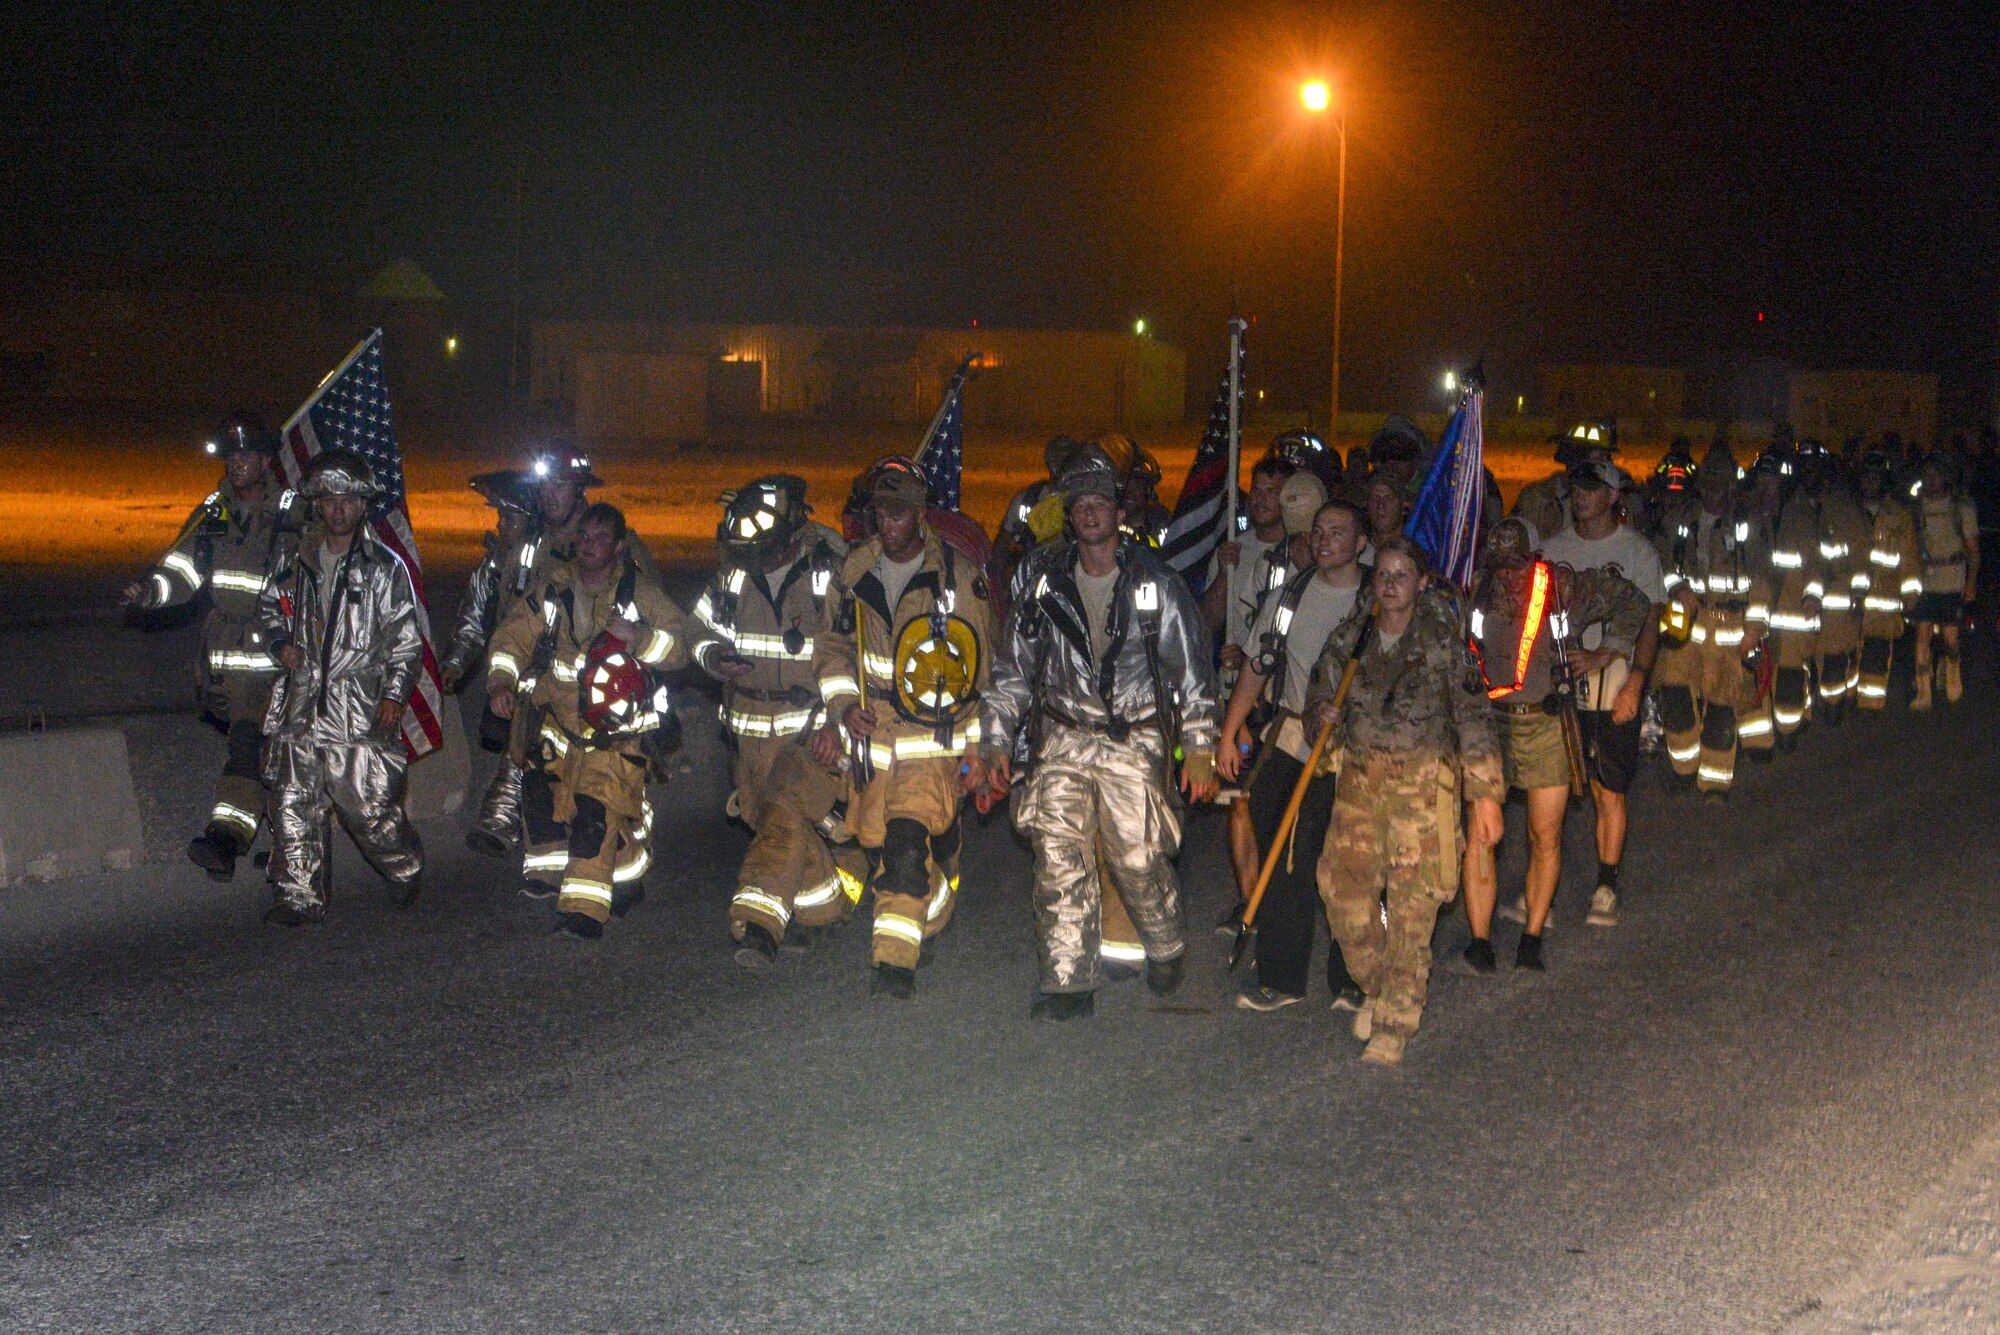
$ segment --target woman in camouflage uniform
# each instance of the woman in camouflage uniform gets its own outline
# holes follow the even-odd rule
[[[1318,874],[1330,921],[1350,972],[1368,998],[1355,1020],[1355,1035],[1369,1042],[1362,1059],[1385,1065],[1398,1063],[1421,1017],[1431,965],[1430,940],[1437,913],[1458,887],[1460,801],[1470,802],[1476,840],[1497,844],[1505,786],[1492,712],[1477,664],[1459,631],[1458,611],[1447,593],[1426,590],[1424,557],[1400,535],[1378,544],[1374,582],[1379,611],[1372,624],[1363,615],[1352,618],[1331,636],[1318,664],[1307,708],[1317,722],[1334,716],[1333,699],[1347,659],[1359,653],[1359,666],[1339,717],[1340,780]]]

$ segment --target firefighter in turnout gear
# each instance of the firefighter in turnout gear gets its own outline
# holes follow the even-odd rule
[[[1032,738],[1031,770],[1016,801],[1014,821],[1033,847],[1041,994],[1033,1009],[1038,1018],[1064,1020],[1090,1014],[1101,977],[1099,867],[1102,857],[1146,948],[1148,985],[1159,994],[1179,984],[1186,936],[1174,866],[1181,831],[1172,772],[1176,750],[1184,756],[1179,785],[1190,801],[1209,800],[1216,790],[1217,696],[1209,643],[1201,615],[1184,585],[1152,550],[1119,535],[1119,477],[1100,453],[1074,460],[1062,479],[1071,537],[1038,547],[1020,567],[981,716],[981,754],[967,763],[966,788],[1009,789],[1015,738],[1025,728]]]
[[[422,669],[423,641],[416,595],[406,566],[378,540],[366,520],[368,502],[381,491],[368,463],[355,451],[334,448],[317,455],[301,479],[300,495],[312,505],[314,524],[287,545],[259,596],[257,623],[262,641],[285,671],[270,693],[264,775],[272,793],[274,903],[266,919],[289,927],[321,919],[330,895],[331,817],[335,812],[364,857],[391,885],[393,902],[406,909],[418,896],[423,848],[402,807],[408,754],[400,723]]]
[[[231,880],[237,859],[248,851],[265,816],[266,790],[261,774],[265,715],[280,668],[256,623],[259,598],[277,556],[281,530],[297,522],[294,511],[302,508],[282,487],[271,462],[279,440],[253,416],[238,413],[226,418],[206,448],[223,461],[222,483],[193,511],[177,539],[146,580],[131,584],[121,594],[122,605],[148,611],[186,603],[206,588],[211,606],[203,624],[197,691],[203,712],[226,731],[228,751],[204,832],[188,844],[188,857],[217,880]]]
[[[489,705],[501,719],[521,716],[537,747],[524,781],[525,876],[556,887],[559,927],[576,937],[599,938],[606,922],[639,902],[650,860],[651,808],[644,789],[650,763],[643,742],[663,724],[671,704],[656,674],[682,666],[688,659],[689,630],[682,612],[628,554],[624,516],[613,506],[590,505],[577,528],[573,558],[556,564],[514,609],[495,636],[488,662]]]
[[[1527,798],[1529,863],[1524,891],[1525,920],[1516,967],[1540,969],[1542,936],[1560,877],[1563,826],[1572,787],[1581,790],[1588,776],[1572,768],[1583,759],[1570,667],[1585,626],[1602,626],[1602,647],[1629,657],[1651,607],[1643,594],[1628,581],[1604,568],[1573,570],[1536,559],[1533,535],[1523,519],[1511,518],[1496,525],[1489,536],[1469,608],[1469,638],[1480,663],[1485,694],[1491,702],[1506,784],[1522,789]],[[1478,974],[1494,970],[1490,930],[1497,899],[1495,848],[1474,842],[1467,860],[1466,909],[1473,936],[1464,960]],[[1615,895],[1593,903],[1593,921],[1606,926],[1616,922]]]
[[[1795,459],[1799,489],[1791,503],[1804,511],[1816,535],[1811,553],[1818,558],[1814,570],[1818,620],[1811,664],[1817,692],[1816,707],[1828,727],[1840,725],[1858,689],[1861,628],[1866,592],[1872,584],[1870,557],[1873,524],[1854,497],[1837,479],[1835,461],[1820,441],[1806,440],[1798,446]]]
[[[809,523],[803,479],[778,473],[726,494],[718,536],[721,566],[695,604],[695,662],[722,685],[721,718],[734,750],[734,812],[754,833],[740,868],[727,920],[739,963],[753,969],[775,959],[781,943],[805,944],[818,929],[847,920],[862,891],[865,860],[847,827],[843,780],[835,768],[814,761],[809,746],[826,721],[828,692],[852,694],[851,674],[823,684],[820,663],[839,597],[836,582],[842,552],[830,532]]]
[[[528,591],[534,558],[521,559],[538,533],[539,505],[532,473],[525,471],[503,470],[475,476],[470,483],[496,509],[496,527],[485,539],[485,556],[469,577],[453,636],[441,663],[442,686],[447,693],[456,693],[484,664],[490,639]],[[520,844],[520,806],[523,772],[513,755],[510,721],[497,718],[489,709],[482,712],[479,740],[484,749],[500,753],[501,760],[483,800],[476,825],[466,836],[467,845],[476,851],[502,857],[517,855]]]
[[[912,995],[922,944],[947,927],[959,885],[961,771],[980,743],[978,702],[988,683],[993,629],[984,572],[946,545],[923,519],[928,484],[914,466],[878,468],[871,489],[876,535],[853,548],[842,565],[839,584],[844,593],[835,633],[819,640],[820,681],[829,714],[841,727],[816,739],[818,758],[826,765],[839,763],[842,733],[851,740],[847,821],[870,858],[873,890],[872,990],[904,1000]]]
[[[1861,506],[1872,527],[1868,556],[1867,582],[1863,594],[1857,704],[1863,709],[1878,711],[1886,706],[1894,645],[1905,629],[1905,613],[1921,591],[1922,583],[1914,521],[1908,508],[1894,493],[1891,467],[1887,455],[1875,450],[1863,458],[1858,483]]]
[[[1458,836],[1462,802],[1469,805],[1468,833],[1474,845],[1498,845],[1506,784],[1488,696],[1453,598],[1425,588],[1423,556],[1410,540],[1399,535],[1377,546],[1374,582],[1379,615],[1353,617],[1330,637],[1316,668],[1306,708],[1315,728],[1331,717],[1337,725],[1339,779],[1318,876],[1330,923],[1366,1001],[1355,1017],[1354,1033],[1368,1042],[1362,1059],[1379,1064],[1397,1064],[1421,1019],[1431,967],[1431,941],[1437,913],[1456,891],[1461,864]],[[1338,683],[1350,657],[1358,663],[1343,709],[1334,711]]]
[[[1817,504],[1804,491],[1786,497],[1778,514],[1771,558],[1774,586],[1768,652],[1773,653],[1772,707],[1779,748],[1789,750],[1812,713],[1812,670],[1821,622],[1821,597],[1826,587]],[[1775,440],[1752,465],[1751,481],[1768,489],[1770,477],[1777,477],[1781,488],[1794,471],[1788,441],[1782,450]]]
[[[1763,531],[1736,488],[1736,463],[1726,444],[1718,440],[1696,473],[1694,484],[1700,505],[1668,512],[1658,541],[1667,594],[1654,680],[1669,759],[1675,773],[1705,793],[1725,794],[1733,783],[1739,748],[1767,755],[1774,743],[1770,704],[1749,664],[1768,630],[1774,589]]]

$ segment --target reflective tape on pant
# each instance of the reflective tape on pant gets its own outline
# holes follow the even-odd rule
[[[260,818],[258,814],[225,802],[217,801],[211,812],[211,820],[228,825],[242,832],[249,838],[254,838],[260,823]]]
[[[566,850],[547,853],[530,854],[525,857],[523,863],[524,871],[530,872],[547,871],[562,871],[568,864],[569,859]]]
[[[1725,784],[1733,782],[1733,768],[1723,768],[1707,764],[1703,764],[1698,768],[1697,775],[1699,779]]]
[[[614,869],[613,878],[614,884],[626,884],[642,879],[650,868],[650,851],[642,845],[631,845],[626,851],[628,859]]]
[[[829,876],[826,880],[795,896],[795,907],[802,910],[820,907],[833,902],[840,892],[841,885],[839,874]]]
[[[1758,737],[1771,733],[1774,724],[1769,717],[1759,716],[1740,720],[1737,731],[1740,738]]]
[[[793,735],[804,729],[814,716],[815,711],[811,709],[788,711],[776,714],[758,714],[724,707],[719,714],[726,727],[737,736],[756,738],[787,736]]]
[[[741,887],[732,900],[732,907],[740,907],[765,914],[775,919],[781,926],[788,923],[792,916],[791,911],[780,899],[754,887]]]
[[[1675,747],[1670,741],[1667,747],[1671,760],[1684,763],[1696,760],[1699,756],[1701,748],[1698,742],[1684,749]]]
[[[940,916],[948,904],[950,897],[956,890],[956,883],[955,879],[942,879],[926,905],[926,922],[933,922]]]
[[[279,666],[269,654],[259,651],[217,650],[208,653],[208,662],[212,669],[227,671],[275,672]]]
[[[1143,963],[1147,957],[1143,945],[1116,943],[1103,940],[1100,944],[1100,957],[1107,960],[1128,963]]]
[[[922,923],[902,915],[877,913],[872,930],[876,936],[888,936],[905,942],[920,949],[924,940]]]
[[[559,890],[562,896],[584,898],[609,905],[614,897],[611,885],[596,881],[578,878],[564,878]]]

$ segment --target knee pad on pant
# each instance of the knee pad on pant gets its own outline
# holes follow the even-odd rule
[[[1704,748],[1714,750],[1732,750],[1736,742],[1736,717],[1733,707],[1721,705],[1711,705],[1703,722],[1701,736],[1701,744]]]
[[[606,809],[599,799],[586,795],[578,795],[575,799],[575,814],[569,825],[568,850],[572,861],[587,861],[595,858],[601,853],[608,834],[608,818]]]
[[[262,766],[261,761],[265,734],[250,720],[237,720],[230,725],[227,735],[227,757],[223,770],[225,775],[250,779],[261,783]]]
[[[1667,685],[1657,688],[1657,698],[1663,727],[1669,732],[1682,733],[1693,730],[1698,724],[1691,687],[1683,685]]]
[[[927,867],[929,836],[923,824],[913,819],[898,817],[887,821],[877,884],[886,892],[921,898],[929,894]]]
[[[552,784],[547,774],[538,768],[526,772],[523,779],[522,809],[523,823],[529,842],[543,844],[559,841],[563,836],[563,828],[553,817],[554,798]]]
[[[1791,668],[1782,667],[1776,670],[1773,687],[1773,696],[1787,706],[1805,706],[1809,697],[1807,673],[1803,667]]]
[[[1866,674],[1878,676],[1886,675],[1890,669],[1892,642],[1885,637],[1871,637],[1863,641],[1861,652],[1861,671]]]
[[[950,827],[942,834],[929,837],[929,847],[932,858],[942,867],[949,867],[958,855],[962,844],[962,817],[954,818]]]

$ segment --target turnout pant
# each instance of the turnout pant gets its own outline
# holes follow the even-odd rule
[[[1318,890],[1318,868],[1332,814],[1337,776],[1321,774],[1309,783],[1294,831],[1275,868],[1259,907],[1256,923],[1256,976],[1260,985],[1291,995],[1304,995],[1323,906]],[[1304,764],[1272,746],[1260,761],[1247,798],[1260,852],[1266,857]],[[1337,939],[1330,942],[1326,978],[1331,995],[1336,996],[1351,983]]]
[[[1863,639],[1858,658],[1857,685],[1856,691],[1858,707],[1878,712],[1886,707],[1893,656],[1894,639],[1883,636],[1868,636]]]
[[[1172,860],[1178,850],[1180,823],[1166,784],[1164,747],[1156,729],[1141,728],[1122,742],[1050,720],[1015,809],[1015,824],[1030,841],[1035,863],[1034,901],[1043,993],[1089,992],[1101,985],[1101,864],[1122,898],[1149,961],[1177,959],[1185,949],[1179,887]]]
[[[224,766],[215,786],[209,822],[211,828],[219,826],[235,840],[239,854],[249,848],[254,841],[266,813],[268,793],[263,774],[263,750],[266,739],[262,730],[273,682],[272,674],[240,672],[210,680],[210,709],[219,704],[226,727],[227,751]]]
[[[851,796],[849,818],[855,834],[874,863],[871,963],[906,968],[916,968],[924,941],[941,933],[950,922],[958,889],[961,830],[958,820],[961,797],[958,756],[898,758],[885,766],[878,758],[874,780]]]
[[[1682,777],[1694,777],[1700,791],[1728,791],[1735,774],[1739,748],[1769,749],[1775,741],[1769,700],[1759,700],[1756,676],[1742,660],[1743,626],[1742,616],[1704,609],[1696,620],[1687,643],[1662,650],[1656,663],[1655,682],[1670,765]]]
[[[279,900],[297,910],[323,909],[330,897],[326,861],[332,835],[330,820],[335,814],[369,864],[388,881],[406,886],[422,873],[422,845],[403,808],[406,761],[399,742],[385,747],[368,742],[331,744],[281,737],[272,743],[273,839],[271,878]]]
[[[1329,919],[1351,975],[1372,1004],[1374,1030],[1407,1037],[1416,1033],[1426,999],[1431,965],[1431,938],[1438,912],[1452,892],[1445,863],[1457,857],[1458,793],[1450,765],[1433,756],[1375,756],[1348,762],[1340,776],[1317,876]]]
[[[1814,661],[1817,632],[1786,629],[1774,635],[1775,668],[1771,695],[1774,724],[1778,736],[1788,736],[1798,731],[1810,717],[1812,705],[1811,665]]]
[[[728,909],[731,938],[740,941],[752,922],[781,942],[789,926],[820,927],[845,920],[860,896],[865,863],[857,848],[831,845],[832,835],[846,833],[840,807],[842,779],[813,762],[803,741],[791,738],[741,738],[737,740],[737,812],[755,834],[738,872],[738,888]]]
[[[573,743],[558,757],[539,763],[524,775],[523,817],[526,840],[525,873],[530,877],[558,887],[557,912],[580,913],[604,923],[611,917],[615,886],[637,882],[648,871],[651,809],[644,790],[648,762],[630,742],[594,751]]]
[[[499,766],[483,797],[475,828],[493,836],[510,849],[517,849],[521,843],[522,803],[524,772],[510,757],[502,756]]]

